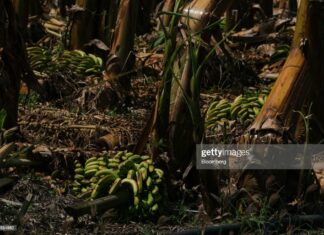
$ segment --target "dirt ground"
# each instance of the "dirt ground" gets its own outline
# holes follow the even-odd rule
[[[32,147],[47,165],[40,168],[30,169],[24,168],[17,171],[9,169],[10,175],[16,179],[15,185],[0,194],[0,225],[20,224],[14,234],[168,234],[185,230],[201,225],[201,221],[207,223],[209,222],[197,203],[195,207],[184,206],[182,202],[171,204],[169,208],[164,208],[165,213],[151,221],[144,224],[134,221],[119,220],[115,211],[111,210],[103,215],[95,217],[88,215],[77,218],[73,218],[65,212],[64,207],[80,201],[71,194],[70,184],[73,179],[73,169],[70,164],[76,159],[88,157],[106,150],[102,145],[98,145],[97,139],[109,133],[114,135],[118,140],[116,148],[131,150],[135,145],[147,121],[154,102],[159,83],[158,79],[149,75],[154,69],[150,67],[149,72],[143,69],[138,71],[132,82],[131,105],[123,110],[108,110],[79,112],[68,105],[58,106],[50,102],[42,103],[30,96],[22,99],[19,109],[20,141],[18,145],[22,147]],[[273,64],[268,65],[270,57],[268,51],[275,46],[268,44],[263,47],[250,47],[243,52],[238,50],[237,58],[243,58],[251,68],[235,74],[231,71],[227,71],[229,79],[244,74],[244,84],[234,82],[236,89],[224,87],[224,93],[216,93],[217,87],[209,87],[210,79],[217,75],[217,71],[209,71],[213,76],[207,74],[204,83],[203,91],[201,97],[201,108],[204,113],[210,102],[217,97],[221,98],[235,96],[248,87],[267,87],[272,81],[267,78],[260,78],[256,76],[267,72],[275,75],[279,72],[284,60],[280,60]],[[206,132],[206,140],[210,143],[216,143],[221,136],[211,132]],[[246,122],[246,126],[237,126],[231,131],[233,136],[240,136],[250,123]],[[161,62],[162,56],[156,56],[152,59],[154,67]],[[32,196],[30,205],[25,199]],[[138,65],[141,61],[140,55],[137,60]],[[243,68],[238,61],[237,68]],[[316,234],[324,234],[324,232],[316,231]],[[324,178],[322,173],[318,179]],[[230,89],[231,93],[227,93]]]

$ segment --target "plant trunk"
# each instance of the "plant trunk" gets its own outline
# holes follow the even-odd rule
[[[193,94],[199,94],[200,86],[200,81],[193,81],[191,51],[190,53],[188,45],[181,59],[175,63],[175,65],[182,64],[184,65],[174,69],[180,71],[182,66],[183,70],[181,71],[180,81],[178,82],[173,78],[170,98],[171,96],[170,107],[170,117],[169,126],[170,134],[171,154],[176,160],[178,162],[186,166],[186,162],[192,160],[188,156],[192,153],[191,148],[194,143],[199,143],[203,133],[194,133],[192,128],[193,124],[192,120],[188,117],[192,116],[184,98],[184,94],[186,94],[193,99],[193,103],[199,104],[199,96]],[[210,21],[219,19],[230,5],[233,1],[224,0],[214,1],[206,1],[195,1],[184,7],[184,14],[188,14],[196,19],[182,18],[181,22],[186,25],[189,30],[194,33],[199,31],[206,27]],[[205,59],[201,49],[198,49],[198,64]],[[200,35],[202,39],[208,40],[211,36],[208,32],[204,35]],[[212,19],[213,16],[219,17],[216,19]],[[189,143],[180,143],[185,140]],[[186,151],[184,146],[189,146]],[[201,119],[198,116],[197,119]]]
[[[225,32],[230,32],[234,27],[238,19],[238,17],[237,10],[232,7],[230,7],[226,12],[225,18],[226,16],[225,28]]]
[[[165,0],[163,5],[162,12],[172,12],[174,8],[175,4],[175,0]],[[163,14],[165,15],[162,15],[161,27],[165,27],[169,26],[170,21],[171,19],[171,15],[167,14]]]
[[[26,33],[28,23],[29,9],[29,5],[30,5],[28,0],[13,0],[13,4],[19,25],[22,32]]]
[[[76,5],[83,9],[74,13],[72,26],[71,31],[71,40],[70,45],[72,49],[82,49],[84,44],[88,42],[96,37],[97,30],[96,25],[100,24],[96,21],[96,17],[98,9],[98,5],[100,0],[76,0]]]
[[[97,26],[96,33],[98,35],[94,35],[94,37],[102,41],[107,45],[108,39],[109,36],[107,30],[106,32],[107,21],[106,23],[107,15],[108,14],[113,14],[115,9],[115,12],[117,8],[113,9],[109,9],[109,5],[115,1],[99,1],[98,4],[99,4],[97,7],[97,12],[95,21]]]
[[[307,41],[306,44],[306,48],[305,53],[307,53],[306,59],[307,58],[310,69],[310,78],[315,82],[310,82],[311,84],[310,92],[309,93],[311,97],[313,118],[313,125],[312,130],[320,130],[318,134],[314,133],[310,136],[312,141],[317,143],[322,139],[324,135],[323,130],[321,126],[324,120],[323,108],[324,80],[324,68],[323,64],[324,58],[324,3],[319,1],[313,1],[310,3],[308,16],[309,18],[309,22],[306,35],[309,43],[309,49],[307,52]]]
[[[15,10],[12,4],[11,0],[0,1],[0,72],[0,109],[5,109],[7,113],[7,117],[5,123],[5,128],[9,128],[17,125],[18,99],[20,84],[20,80],[23,79],[29,87],[42,94],[41,88],[34,76],[28,64],[25,45],[22,37],[19,32],[15,14]]]
[[[120,2],[116,25],[114,32],[114,35],[107,67],[105,75],[105,79],[118,86],[122,90],[130,90],[130,80],[128,75],[123,74],[129,71],[133,65],[134,61],[134,55],[132,52],[134,44],[134,40],[136,31],[136,27],[137,17],[139,6],[139,0],[121,0]]]
[[[116,25],[117,16],[119,7],[120,0],[113,0],[108,2],[108,7],[107,5],[104,12],[105,18],[104,27],[99,30],[101,30],[102,38],[102,40],[100,36],[99,39],[100,39],[108,45],[110,46],[112,44],[114,33],[114,29]]]
[[[179,69],[174,65],[178,65],[175,62],[178,55],[177,48],[178,25],[180,17],[175,14],[173,14],[168,28],[163,27],[166,38],[165,46],[164,51],[164,59],[163,64],[164,68],[162,78],[162,85],[161,85],[156,103],[158,112],[157,118],[157,125],[155,125],[153,141],[156,145],[160,142],[167,142],[168,136],[169,119],[170,111],[170,97],[171,93],[172,81],[174,74],[178,75]],[[180,8],[182,4],[182,0],[176,0],[174,8],[171,12],[178,13]],[[155,146],[152,150],[154,159],[159,155],[159,146]]]
[[[119,0],[105,1],[107,0],[78,0],[76,4],[84,9],[84,11],[74,13],[74,18],[72,27],[71,32],[71,45],[72,49],[82,49],[84,44],[88,42],[93,39],[98,39],[104,42],[106,45],[111,46],[114,34],[113,30],[115,27],[117,16],[118,11],[121,1]]]
[[[196,41],[189,39],[193,36],[189,33],[195,33],[205,28],[209,22],[213,22],[221,17],[228,7],[231,5],[232,1],[223,0],[215,1],[193,1],[184,7],[184,13],[195,18],[194,20],[183,16],[181,23],[188,29],[187,34],[185,30],[181,31],[184,40],[179,40],[177,45],[173,49],[170,54],[166,55],[166,60],[171,60],[175,50],[185,41],[184,48],[180,57],[174,56],[178,58],[173,64],[173,73],[171,73],[171,80],[167,79],[163,88],[160,112],[165,101],[169,98],[169,104],[164,106],[169,108],[168,125],[164,130],[168,132],[169,153],[172,160],[172,164],[175,169],[179,169],[183,172],[192,171],[194,163],[195,144],[200,143],[203,135],[203,123],[199,107],[200,97],[200,76],[197,64],[199,68],[207,55],[207,52],[194,43]],[[205,192],[218,193],[218,188],[215,189],[215,182],[210,177],[217,178],[213,172],[201,171],[200,175],[203,191],[203,197],[204,201],[209,199]],[[209,40],[211,34],[207,32],[199,36],[204,40]],[[195,177],[193,177],[191,183],[199,183]],[[164,120],[160,114],[160,123]],[[168,97],[165,97],[167,93]]]
[[[65,18],[67,15],[67,8],[70,8],[74,2],[73,0],[61,0],[59,1],[60,13],[63,18]]]
[[[310,143],[317,143],[324,138],[324,134],[323,129],[320,124],[324,122],[324,116],[322,111],[324,95],[324,70],[322,65],[324,50],[324,38],[323,34],[324,24],[324,6],[322,2],[318,2],[303,0],[300,7],[298,14],[297,24],[291,51],[281,72],[269,96],[260,113],[250,128],[248,133],[242,138],[241,142],[256,143],[289,143],[293,142]],[[238,188],[249,188],[245,185],[254,178],[257,179],[257,187],[259,192],[266,192],[267,188],[266,183],[271,176],[277,186],[284,188],[281,194],[286,195],[285,202],[297,198],[304,199],[307,195],[308,187],[315,181],[311,171],[307,170],[296,170],[286,171],[274,170],[272,171],[245,171],[241,176],[238,183]],[[305,126],[304,119],[301,114],[295,111],[301,111],[306,116],[311,112],[312,116],[310,120],[311,130],[316,130],[308,134],[309,128]],[[301,42],[306,42],[300,49]]]
[[[242,28],[250,28],[254,26],[253,17],[251,5],[247,0],[237,1],[239,0],[234,0],[227,10],[226,11],[226,20],[225,31],[228,32],[234,28],[234,27],[238,30]]]
[[[291,131],[292,126],[294,126],[294,137],[298,137],[302,134],[300,132],[303,128],[297,126],[296,117],[300,115],[292,110],[302,110],[304,103],[307,105],[307,100],[310,96],[305,92],[300,92],[300,87],[307,89],[299,84],[300,82],[310,84],[312,84],[305,80],[307,77],[307,66],[305,66],[305,57],[303,52],[299,47],[301,43],[302,39],[306,37],[306,29],[309,25],[309,21],[307,16],[308,12],[308,0],[303,0],[298,13],[298,20],[292,44],[292,49],[280,74],[265,104],[250,129],[250,131],[257,131],[261,129],[271,129],[271,126],[275,124],[278,127],[285,126],[289,126]],[[279,115],[282,121],[278,124],[278,119]],[[296,94],[301,94],[300,96],[296,97]]]
[[[29,6],[28,5],[29,16],[40,16],[42,13],[42,9],[41,4],[39,0],[28,0]]]
[[[273,0],[261,0],[261,4],[260,4],[266,16],[270,18],[273,16]]]

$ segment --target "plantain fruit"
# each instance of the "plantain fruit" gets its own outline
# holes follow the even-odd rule
[[[108,192],[109,194],[113,194],[117,192],[118,190],[118,188],[121,184],[121,178],[116,178],[112,185],[111,186]]]
[[[110,172],[101,179],[98,182],[91,194],[91,198],[94,199],[101,195],[105,190],[106,189],[114,182],[117,177],[116,173]]]
[[[136,173],[136,180],[138,187],[138,191],[141,192],[142,192],[143,186],[143,180],[142,175],[138,170]]]
[[[132,191],[133,199],[133,204],[128,208],[128,213],[138,216],[140,214],[142,218],[148,217],[155,214],[158,210],[160,201],[162,197],[161,190],[164,173],[161,169],[155,167],[150,156],[142,156],[127,152],[120,151],[111,156],[105,155],[101,155],[100,157],[94,156],[88,159],[85,163],[85,168],[77,159],[75,162],[75,179],[72,185],[72,190],[79,198],[88,199],[95,199],[102,196],[116,194],[118,191],[126,189]],[[228,106],[225,111],[229,113]],[[224,100],[222,105],[224,106]]]
[[[137,196],[134,197],[134,202],[133,202],[135,207],[137,207],[138,206],[140,202],[140,198]]]
[[[84,170],[83,168],[76,168],[75,171],[76,174],[83,174]]]
[[[142,167],[140,168],[139,169],[139,173],[140,173],[142,177],[142,181],[143,179],[145,181],[147,178],[147,168],[143,167]]]
[[[147,188],[151,189],[150,188],[152,187],[153,183],[153,181],[151,177],[149,176],[146,181],[146,184]]]
[[[85,174],[85,177],[89,178],[95,175],[97,171],[97,168],[93,169],[90,169],[86,171],[85,170],[84,176]]]
[[[95,156],[93,157],[92,157],[87,160],[86,159],[85,165],[89,164],[90,162],[97,161],[97,157]]]
[[[84,179],[84,175],[78,174],[76,174],[74,178],[77,180],[81,180]]]
[[[86,165],[84,170],[85,172],[91,170],[96,169],[94,170],[98,170],[99,166],[96,164],[92,164],[90,165]]]
[[[142,160],[143,162],[143,160],[140,155],[133,155],[129,157],[128,160],[133,162],[134,163],[140,163]]]
[[[151,164],[150,166],[149,164],[148,170],[151,174],[153,172],[155,168],[153,164]]]
[[[132,179],[124,178],[126,179],[122,179],[121,184],[122,185],[128,186],[132,191],[134,196],[136,196],[138,193],[138,187],[136,181]]]
[[[128,171],[127,176],[128,179],[133,179],[135,176],[136,175],[134,170],[132,169]]]
[[[156,203],[151,207],[151,211],[153,214],[157,212],[159,208],[158,204]]]
[[[157,195],[159,192],[159,187],[155,185],[153,189],[152,188],[152,193],[153,195]]]
[[[159,178],[163,178],[164,173],[161,169],[157,168],[155,168],[154,171]]]
[[[102,169],[104,170],[100,170],[95,173],[95,176],[98,177],[104,176],[107,175],[116,174],[116,172],[114,170],[110,169]]]
[[[147,200],[147,204],[150,206],[152,206],[154,202],[154,200],[153,196],[151,192],[149,192],[148,195]]]

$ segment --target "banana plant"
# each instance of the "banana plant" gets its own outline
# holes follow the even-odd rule
[[[273,0],[261,0],[261,3],[260,4],[266,16],[270,18],[271,17],[273,16]]]
[[[173,13],[167,13],[172,17],[168,28],[163,28],[166,40],[165,47],[165,58],[163,78],[163,84],[160,95],[159,106],[159,125],[157,125],[155,133],[157,138],[169,138],[170,144],[175,145],[176,140],[192,139],[188,145],[189,147],[193,140],[192,130],[185,134],[187,138],[181,138],[173,133],[178,131],[174,127],[175,124],[180,127],[181,122],[179,118],[182,117],[183,121],[188,123],[183,125],[190,130],[192,125],[192,120],[187,118],[189,116],[197,120],[192,114],[197,113],[187,109],[187,105],[191,106],[199,100],[199,92],[200,83],[198,78],[201,71],[198,65],[206,59],[201,53],[200,44],[203,44],[203,40],[199,36],[204,33],[204,29],[207,25],[212,16],[211,12],[214,11],[214,15],[221,16],[231,2],[232,1],[194,1],[183,7],[183,11],[179,12],[183,2],[176,0]],[[178,162],[182,162],[183,158],[188,155],[186,150],[180,150],[175,154],[171,146],[171,155],[176,156]],[[183,26],[179,34],[178,22],[181,22]],[[196,129],[196,142],[201,137]],[[177,37],[182,38],[182,40],[177,40]],[[193,44],[191,40],[198,42]],[[162,12],[163,16],[167,12]],[[183,143],[177,146],[183,146]],[[183,135],[186,132],[182,131]]]
[[[77,49],[82,48],[85,43],[94,38],[99,38],[111,47],[104,76],[104,80],[108,81],[112,86],[115,92],[122,102],[129,93],[125,91],[130,89],[130,81],[128,73],[134,62],[134,56],[132,52],[136,30],[139,7],[139,0],[124,0],[102,1],[96,0],[92,1],[88,0],[77,0],[76,4],[80,9],[75,9],[75,13],[73,15],[73,22],[71,30],[71,49]]]
[[[98,19],[99,25],[97,38],[103,41],[105,44],[110,46],[112,42],[113,37],[113,33],[116,22],[120,0],[114,0],[110,1],[101,1],[99,7],[97,8],[102,10],[98,16]]]
[[[224,1],[195,1],[184,7],[184,17],[182,17],[182,23],[184,23],[189,33],[186,37],[188,41],[187,40],[186,50],[181,61],[184,61],[183,64],[180,77],[178,82],[176,78],[173,81],[171,90],[170,113],[170,130],[169,139],[171,143],[175,143],[179,140],[184,139],[191,140],[191,144],[185,145],[190,149],[193,144],[200,143],[203,132],[203,125],[199,108],[200,90],[200,82],[201,72],[206,62],[216,51],[212,48],[203,49],[204,45],[206,44],[203,39],[209,37],[208,31],[202,30],[208,26],[210,20],[212,20],[212,16],[216,16],[220,17],[231,3],[231,1]],[[183,148],[183,144],[177,145],[174,146],[182,146],[182,151],[178,147],[171,150],[171,152],[174,151],[172,155],[176,158],[178,162],[188,161],[188,154]],[[182,122],[184,122],[185,129],[190,130],[190,126],[195,126],[191,133],[190,131],[187,132],[181,131]],[[185,135],[181,138],[178,138],[176,133],[181,133]],[[187,116],[191,116],[191,120],[189,123]],[[190,97],[190,103],[186,97],[186,96]],[[184,30],[181,35],[185,35]]]
[[[98,6],[99,0],[76,0],[76,5],[79,9],[76,10],[73,14],[73,23],[71,28],[70,37],[70,44],[72,49],[79,49],[83,48],[83,45],[95,37],[96,31],[96,15],[98,11]]]
[[[268,98],[255,121],[249,129],[249,132],[257,132],[263,129],[281,128],[288,125],[293,138],[296,139],[301,136],[304,128],[301,125],[301,117],[295,112],[292,110],[303,110],[303,106],[309,106],[310,102],[314,102],[312,96],[305,91],[310,92],[311,83],[306,81],[309,77],[308,73],[310,61],[306,62],[305,51],[300,46],[307,37],[309,42],[309,40],[313,33],[306,31],[310,23],[310,17],[308,13],[309,0],[303,0],[299,9],[298,15],[298,19],[290,53],[283,67],[281,72],[270,93]],[[303,84],[307,84],[309,86],[300,86]],[[296,97],[296,93],[302,95]],[[301,89],[305,90],[302,93]]]
[[[40,0],[13,0],[12,2],[16,16],[17,16],[17,21],[19,25],[19,28],[24,35],[27,34],[27,28],[29,21],[29,17],[32,16],[40,16],[42,12]]]
[[[130,78],[128,74],[127,74],[133,65],[134,61],[134,56],[132,52],[134,44],[134,41],[136,30],[137,19],[139,7],[139,0],[121,0],[119,6],[116,25],[114,30],[114,34],[112,42],[110,54],[107,63],[104,79],[110,82],[115,88],[119,94],[120,98],[125,99],[126,91],[130,89]]]
[[[23,0],[14,0],[13,3],[13,5],[15,10],[16,16],[17,14],[18,21],[22,30],[25,31],[27,28],[28,23],[29,9],[29,1]]]
[[[323,39],[324,20],[324,6],[322,2],[318,1],[314,1],[302,0],[298,13],[296,29],[290,53],[274,86],[271,91],[269,96],[256,119],[245,135],[241,139],[241,143],[278,143],[282,144],[293,143],[317,143],[323,139],[323,132],[314,132],[310,131],[318,128],[318,125],[324,121],[324,116],[322,110],[323,104],[324,76],[323,78],[324,71],[320,61],[323,60],[324,43]],[[319,186],[314,187],[313,183],[315,181],[313,172],[308,170],[292,171],[281,171],[280,170],[263,172],[257,171],[243,171],[238,183],[238,189],[252,190],[247,185],[256,179],[256,184],[253,190],[257,188],[259,192],[266,190],[267,186],[266,182],[271,178],[275,180],[273,184],[283,188],[286,193],[286,200],[300,198],[304,201],[310,191],[318,194]],[[300,114],[306,112],[306,116]]]
[[[172,160],[172,165],[184,172],[193,160],[193,152],[195,152],[195,144],[201,142],[204,130],[204,126],[201,113],[199,108],[201,75],[202,71],[206,62],[215,52],[214,48],[204,48],[207,43],[203,40],[211,36],[207,29],[211,29],[214,21],[213,16],[220,18],[232,1],[206,1],[202,0],[194,1],[185,5],[183,1],[176,0],[173,11],[166,13],[171,17],[169,25],[164,28],[162,23],[161,25],[165,35],[165,53],[164,70],[162,84],[158,101],[158,116],[154,131],[154,143],[166,142],[169,145],[168,150]],[[212,193],[217,193],[219,189],[211,188],[214,177],[206,172],[200,172],[203,188]],[[203,197],[208,199],[203,192]],[[157,153],[156,149],[152,152]],[[181,27],[178,27],[180,21]]]
[[[75,6],[71,9],[73,10],[72,19],[73,23],[72,23],[70,39],[70,47],[73,49],[82,49],[84,44],[95,38],[103,41],[106,45],[111,46],[114,35],[114,29],[115,27],[120,4],[120,0],[105,1],[95,0],[77,0]]]
[[[159,116],[159,124],[156,126],[155,135],[156,140],[161,139],[167,139],[167,131],[169,123],[170,104],[170,100],[172,83],[172,79],[174,75],[178,73],[179,69],[175,65],[177,56],[183,45],[176,45],[177,34],[178,30],[177,25],[179,21],[180,17],[177,13],[180,9],[181,4],[182,6],[182,1],[178,0],[175,4],[174,9],[174,13],[171,20],[168,28],[163,28],[166,40],[165,43],[164,54],[165,52],[164,61],[164,69],[162,79],[162,87],[160,91],[159,98],[158,108]]]
[[[172,12],[175,6],[176,1],[174,0],[165,0],[163,4],[162,11],[163,12]],[[161,18],[163,19],[159,22],[159,28],[168,26],[171,20],[172,15],[168,14],[163,14]]]
[[[60,13],[63,18],[67,17],[67,8],[70,8],[75,1],[73,0],[63,0],[59,1],[59,3]]]
[[[112,47],[112,53],[116,54],[123,62],[132,48],[136,27],[136,20],[139,7],[139,3],[138,0],[134,1],[121,1],[117,0],[109,1],[104,1],[96,0],[92,1],[88,0],[77,0],[76,3],[77,8],[73,14],[73,22],[71,30],[71,49],[82,49],[84,44],[92,39],[97,38],[101,40]]]
[[[18,97],[21,79],[26,82],[28,86],[37,92],[44,95],[44,93],[40,85],[33,75],[32,71],[27,61],[27,57],[25,45],[21,36],[18,30],[18,23],[16,20],[15,10],[11,0],[0,1],[0,65],[1,69],[0,78],[2,84],[0,87],[0,109],[6,109],[7,116],[4,127],[9,129],[17,124],[18,104]]]
[[[6,111],[3,109],[1,110],[0,111],[0,131],[2,131],[4,127],[5,120],[7,115]]]

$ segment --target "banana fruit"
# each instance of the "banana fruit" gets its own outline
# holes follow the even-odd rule
[[[104,69],[103,62],[101,58],[96,56],[92,54],[87,54],[83,51],[79,50],[70,51],[55,47],[51,50],[46,48],[38,47],[28,47],[27,52],[28,58],[32,69],[40,73],[44,73],[48,75],[53,74],[58,71],[66,71],[80,77],[93,78],[99,80]]]
[[[150,156],[145,155],[143,156],[137,155],[130,152],[119,151],[115,154],[110,156],[109,155],[95,156],[88,158],[83,165],[79,160],[75,161],[75,171],[74,181],[72,184],[72,189],[78,197],[90,200],[98,198],[102,196],[114,194],[122,190],[129,190],[133,198],[133,202],[129,209],[128,214],[134,213],[134,215],[144,218],[157,214],[159,210],[165,190],[163,190],[164,172],[160,169],[155,167]],[[85,56],[80,50],[77,54]]]
[[[206,118],[205,122],[206,128],[213,128],[217,126],[217,124],[221,124],[222,121],[225,121],[229,119],[230,117],[230,111],[231,105],[227,99],[221,99],[223,100],[213,102],[209,107],[206,114]]]
[[[259,113],[268,95],[269,91],[263,90],[260,94],[242,95],[236,97],[233,102],[229,102],[226,98],[219,101],[215,101],[211,103],[206,113],[205,121],[205,125],[206,129],[214,130],[220,125],[224,125],[225,123],[229,123],[229,121],[239,121],[243,124],[246,120],[250,119],[254,120]]]

